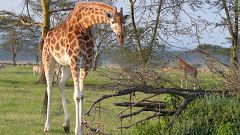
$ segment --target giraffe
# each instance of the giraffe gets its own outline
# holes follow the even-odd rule
[[[116,34],[117,40],[120,44],[124,44],[123,26],[124,20],[128,19],[128,15],[123,16],[123,12],[122,7],[119,13],[117,10],[117,8],[103,3],[95,2],[85,2],[76,4],[73,10],[67,19],[56,27],[51,29],[47,34],[44,40],[44,44],[42,54],[42,61],[46,78],[47,84],[47,90],[45,94],[46,120],[44,130],[44,132],[48,132],[50,130],[51,122],[51,104],[53,93],[53,87],[52,85],[54,70],[56,63],[62,65],[62,71],[61,78],[59,82],[59,88],[62,99],[62,101],[64,112],[64,123],[63,125],[65,132],[69,132],[70,124],[70,119],[67,107],[67,104],[65,92],[65,86],[66,82],[71,75],[73,80],[74,86],[74,92],[73,97],[75,104],[76,121],[75,126],[75,135],[83,135],[82,122],[82,111],[83,97],[84,81],[86,77],[92,61],[94,52],[94,40],[91,31],[91,26],[99,24],[105,24],[110,25],[112,31]]]
[[[2,63],[0,63],[0,69],[6,68],[4,67],[6,66]]]
[[[194,83],[194,89],[195,91],[198,80],[197,77],[198,73],[197,69],[194,67],[193,67],[183,60],[181,57],[177,56],[178,61],[181,66],[181,67],[184,71],[184,76],[181,80],[181,88],[183,88],[183,82],[184,80],[186,84],[186,88],[185,86],[186,90],[188,87],[188,83],[187,85],[188,81],[188,75],[191,75]]]

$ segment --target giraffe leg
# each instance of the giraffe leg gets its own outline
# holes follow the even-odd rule
[[[183,79],[181,79],[181,90],[183,87]]]
[[[196,82],[194,80],[194,88],[192,89],[196,90]]]
[[[44,132],[48,132],[50,130],[51,122],[51,104],[53,93],[53,85],[52,81],[53,83],[54,68],[55,62],[52,56],[51,58],[47,59],[49,60],[44,63],[44,69],[46,78],[47,88],[47,93],[48,97],[47,108],[46,120],[45,125]]]
[[[184,88],[188,89],[188,82],[189,81],[185,80],[185,85],[186,87]]]
[[[64,112],[64,125],[63,123],[64,130],[67,134],[68,133],[70,128],[70,117],[68,111],[66,97],[65,90],[65,86],[66,82],[70,76],[70,72],[69,67],[65,66],[62,69],[61,80],[59,82],[59,88],[62,99],[62,101]]]
[[[198,79],[195,79],[194,82],[194,91],[196,88],[199,89]]]
[[[83,135],[82,122],[81,124],[82,120],[82,109],[83,93],[83,80],[80,74],[80,71],[83,69],[79,69],[78,65],[77,64],[73,64],[71,67],[71,69],[74,85],[74,94],[75,108],[76,118],[75,131],[75,135]]]
[[[79,105],[80,111],[78,112],[82,115],[78,116],[80,117],[79,120],[82,125],[83,120],[82,117],[83,119],[82,114],[82,109],[83,101],[84,95],[83,97],[84,93],[83,95],[84,86],[85,72],[84,68],[80,68],[80,72],[79,83],[80,93],[82,94],[80,100]],[[83,134],[83,130],[82,128],[82,132]]]

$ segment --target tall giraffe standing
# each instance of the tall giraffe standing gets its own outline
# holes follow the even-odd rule
[[[65,132],[69,132],[70,123],[70,119],[68,111],[67,106],[65,91],[65,84],[68,78],[72,75],[74,86],[74,96],[76,116],[75,134],[79,135],[83,134],[83,131],[81,123],[82,121],[81,115],[82,117],[83,92],[84,86],[84,80],[87,75],[89,69],[93,58],[94,40],[90,30],[91,26],[98,24],[108,24],[116,35],[118,41],[122,44],[124,43],[123,26],[122,28],[123,23],[127,16],[123,16],[123,12],[122,7],[119,13],[116,8],[109,5],[103,3],[93,2],[86,2],[77,4],[74,9],[66,20],[56,27],[50,30],[44,40],[44,45],[42,53],[42,60],[47,83],[47,90],[45,95],[46,113],[46,121],[44,131],[47,132],[50,130],[51,120],[50,122],[51,104],[53,93],[53,88],[52,84],[54,72],[55,65],[58,63],[63,66],[61,79],[59,82],[59,88],[62,99],[63,106],[64,110],[64,123],[63,125]]]
[[[181,88],[183,88],[183,81],[185,81],[186,85],[186,90],[188,87],[188,75],[191,75],[194,83],[194,89],[195,91],[196,87],[198,81],[197,78],[198,72],[196,68],[194,67],[193,67],[183,60],[181,57],[177,56],[179,64],[180,64],[184,72],[184,76],[181,80]]]

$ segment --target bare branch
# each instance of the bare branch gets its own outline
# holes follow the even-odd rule
[[[50,14],[58,12],[66,11],[70,11],[74,9],[73,7],[69,7],[71,8],[66,8],[53,10],[50,11]]]
[[[20,20],[20,22],[22,25],[29,26],[37,26],[41,27],[42,25],[42,23],[38,22],[25,22],[24,20]]]
[[[162,102],[158,103],[159,102],[155,102],[151,101],[153,102],[146,102],[138,103],[140,102],[136,103],[132,102],[128,102],[114,103],[115,106],[119,106],[130,107],[128,106],[137,107],[142,107],[156,109],[157,107],[157,109],[161,108],[162,109],[166,107],[166,104]],[[135,104],[134,106],[132,105]]]

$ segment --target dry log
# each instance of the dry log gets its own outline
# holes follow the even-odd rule
[[[88,129],[92,132],[96,133],[100,135],[111,135],[107,133],[104,133],[97,128],[94,128],[89,125],[91,124],[89,124],[84,120],[83,119],[82,124],[83,126]]]
[[[153,96],[155,96],[161,94],[168,94],[180,96],[185,97],[189,97],[187,96],[193,97],[197,97],[205,94],[206,93],[211,93],[210,91],[198,90],[185,89],[175,88],[155,88],[144,86],[146,87],[138,87],[130,88],[122,90],[116,91],[116,93],[108,95],[104,95],[96,100],[92,103],[89,109],[86,113],[85,115],[90,115],[91,109],[92,109],[94,105],[103,100],[113,97],[126,95],[131,94],[135,92],[141,92],[147,94],[157,94]]]
[[[155,112],[160,114],[160,116],[171,116],[175,114],[176,112],[176,110],[163,110],[148,108],[143,108],[139,110],[131,113],[129,114],[117,116],[122,119],[125,118],[140,114],[141,112],[148,111]]]
[[[123,102],[119,103],[114,103],[115,106],[117,106],[130,107],[128,106],[137,107],[142,107],[156,109],[160,108],[163,109],[167,106],[166,105],[165,103],[161,103],[147,102],[136,103],[134,102]]]
[[[200,89],[196,90],[187,89],[171,88],[156,88],[144,86],[145,87],[137,87],[116,91],[116,93],[108,95],[104,95],[93,102],[86,114],[90,116],[91,109],[98,103],[103,100],[113,97],[126,95],[135,93],[136,92],[141,92],[147,94],[153,94],[137,102],[127,102],[115,103],[116,106],[123,106],[127,108],[125,108],[119,112],[117,116],[121,119],[131,117],[145,111],[149,111],[154,112],[156,113],[153,115],[136,122],[128,126],[122,126],[119,128],[129,128],[137,124],[150,119],[161,116],[172,116],[171,120],[170,121],[167,126],[167,129],[171,127],[175,119],[177,118],[190,102],[199,97],[212,93],[217,93],[228,94],[221,91],[205,91]],[[179,96],[183,99],[181,104],[177,105],[176,109],[170,110],[163,110],[166,108],[166,104],[163,102],[158,101],[158,102],[147,100],[160,94],[168,94],[176,96]],[[144,107],[134,112],[130,111],[130,113],[128,114],[123,114],[123,112],[127,110],[132,108],[133,107]]]

